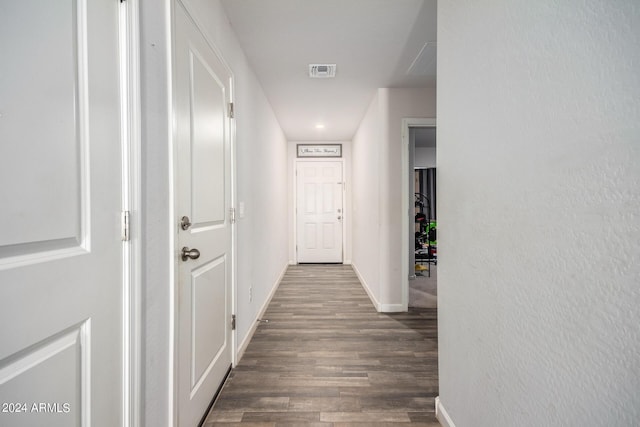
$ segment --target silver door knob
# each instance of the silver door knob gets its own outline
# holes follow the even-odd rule
[[[190,249],[187,247],[183,247],[181,253],[181,257],[183,261],[187,261],[189,259],[197,259],[200,257],[200,253],[198,249]]]
[[[183,216],[181,219],[181,226],[182,230],[188,230],[189,228],[192,224],[188,216]]]

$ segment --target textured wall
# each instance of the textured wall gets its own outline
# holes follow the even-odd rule
[[[380,244],[379,235],[379,181],[380,177],[378,171],[380,144],[382,143],[378,94],[376,93],[372,100],[353,140],[352,147],[352,262],[376,300],[380,298],[379,279],[379,264],[378,249]]]
[[[165,24],[167,8],[168,2],[160,6],[141,2],[140,9],[141,20],[140,43],[142,130],[142,151],[141,234],[143,327],[142,408],[143,425],[168,426],[170,417],[169,392],[171,385],[169,371],[171,351],[169,338],[170,328],[169,312],[171,303],[170,281],[173,276],[171,266],[173,258],[170,210],[172,204],[170,187],[171,179],[169,170],[171,146],[169,128],[168,82],[169,78],[167,63],[169,55],[169,46]]]
[[[457,427],[512,426],[640,426],[640,4],[635,0],[598,1],[592,0],[533,1],[441,0],[438,6],[438,128],[440,393],[443,405]]]

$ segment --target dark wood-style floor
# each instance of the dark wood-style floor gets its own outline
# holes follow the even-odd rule
[[[437,359],[437,330],[436,309],[412,309],[409,313],[389,314],[377,313],[350,266],[342,265],[306,265],[289,267],[264,317],[269,323],[261,322],[240,363],[233,370],[217,401],[205,422],[205,427],[220,426],[389,426],[394,425],[439,426],[434,415],[434,399],[438,394]]]

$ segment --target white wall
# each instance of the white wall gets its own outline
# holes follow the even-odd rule
[[[373,300],[377,302],[380,297],[379,265],[378,248],[380,244],[379,233],[379,178],[378,170],[380,145],[382,144],[379,94],[376,92],[354,137],[352,147],[352,264]]]
[[[353,228],[353,264],[381,311],[402,311],[402,286],[406,283],[407,277],[402,277],[402,232],[402,217],[407,214],[402,210],[402,180],[409,179],[402,174],[402,139],[401,126],[403,118],[434,118],[436,114],[435,107],[435,89],[396,89],[380,88],[377,92],[368,109],[353,140],[353,201],[354,205]]]
[[[234,74],[237,170],[237,201],[245,204],[245,215],[237,221],[237,306],[238,326],[237,333],[239,344],[244,340],[254,324],[256,316],[288,263],[287,231],[287,148],[286,141],[273,112],[233,33],[219,0],[188,0],[188,4],[192,14],[203,28],[205,35],[220,52]],[[165,9],[156,4],[148,9],[142,3],[142,60],[144,139],[145,237],[147,241],[145,253],[145,367],[144,392],[146,425],[167,425],[171,385],[168,378],[171,352],[169,322],[172,290],[170,264],[174,261],[169,237],[171,196],[168,153],[170,149],[167,89],[170,85],[167,68],[168,48]]]
[[[442,1],[438,5],[438,243],[439,259],[438,274],[440,398],[444,408],[456,426],[640,426],[640,157],[640,9],[636,0],[595,1],[587,0],[497,2],[488,0]]]
[[[315,141],[289,141],[287,153],[288,199],[288,221],[289,225],[288,229],[289,243],[289,264],[296,264],[296,258],[295,208],[294,202],[296,191],[295,163],[297,156],[297,144],[312,144],[316,145],[329,144],[342,144],[342,159],[344,163],[343,177],[345,184],[343,215],[344,236],[343,261],[346,264],[350,264],[352,255],[351,245],[352,239],[352,218],[351,163],[352,159],[351,146],[351,141]]]
[[[142,146],[141,151],[141,215],[142,299],[142,336],[143,340],[142,369],[142,405],[143,425],[167,426],[171,411],[169,395],[172,385],[168,375],[172,351],[169,338],[170,331],[171,287],[173,253],[172,249],[170,209],[173,203],[171,196],[170,154],[171,150],[169,123],[169,76],[168,71],[169,45],[167,30],[165,23],[169,1],[158,4],[140,3],[141,30],[140,40]]]

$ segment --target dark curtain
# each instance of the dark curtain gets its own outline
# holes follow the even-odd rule
[[[424,213],[427,215],[428,219],[437,220],[436,214],[437,210],[436,183],[436,168],[420,169],[419,172],[419,178],[420,188],[415,191],[424,194],[429,199],[429,205],[424,207]]]

